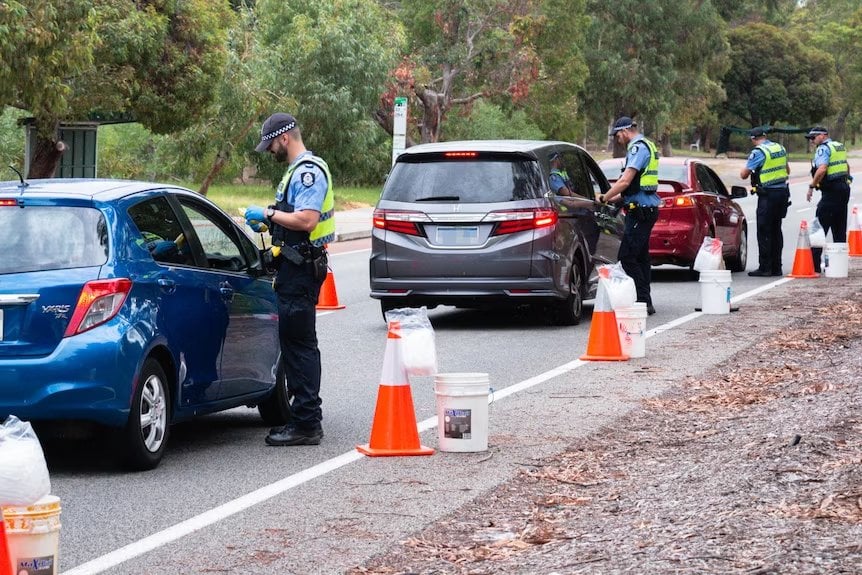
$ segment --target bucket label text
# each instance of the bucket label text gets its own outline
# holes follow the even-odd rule
[[[472,410],[468,409],[444,409],[444,437],[455,439],[472,439],[471,426],[471,414]]]
[[[17,562],[16,575],[53,575],[54,571],[54,556],[44,556],[46,557],[26,558],[18,558]]]

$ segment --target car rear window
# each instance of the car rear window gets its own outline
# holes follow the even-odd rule
[[[519,156],[492,155],[469,158],[451,158],[439,154],[398,160],[384,187],[381,199],[402,202],[436,202],[485,203],[504,202],[539,198],[542,194],[540,173],[537,161]]]
[[[687,173],[689,168],[685,165],[662,165],[661,161],[659,161],[659,172],[658,176],[660,180],[667,180],[679,182],[687,184],[688,182],[688,177]]]
[[[108,247],[107,226],[103,215],[98,209],[83,207],[53,206],[28,206],[23,208],[15,207],[0,207],[0,244],[4,253],[0,259],[0,274],[67,269],[102,265],[107,261]]]

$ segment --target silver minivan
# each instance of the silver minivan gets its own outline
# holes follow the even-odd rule
[[[370,269],[371,296],[380,300],[383,312],[393,308],[446,305],[468,307],[533,305],[557,324],[572,325],[579,323],[584,300],[595,296],[598,279],[595,266],[616,261],[624,223],[614,207],[597,204],[594,195],[608,191],[609,183],[593,158],[581,147],[564,142],[513,140],[459,141],[412,146],[398,156],[374,212]]]

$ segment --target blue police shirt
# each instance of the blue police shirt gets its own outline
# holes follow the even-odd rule
[[[751,152],[748,157],[746,165],[746,168],[753,172],[754,172],[761,168],[765,164],[766,157],[763,151],[756,147]],[[778,187],[779,188],[785,185],[785,183],[781,182],[772,185],[768,188],[770,189]],[[765,139],[760,145],[768,145],[773,143],[769,139]]]
[[[559,193],[561,189],[566,189],[566,185],[564,180],[560,174],[556,172],[551,172],[549,179],[549,184],[553,192],[558,195],[563,195]]]
[[[822,165],[828,165],[831,157],[831,150],[827,144],[832,141],[830,138],[826,138],[817,148],[813,162],[814,167],[817,168]]]
[[[317,165],[304,159],[313,155],[309,150],[299,155],[289,167],[296,166],[290,181],[287,193],[287,203],[293,206],[295,211],[310,210],[321,212],[328,186],[325,174]]]
[[[633,140],[629,142],[624,171],[630,167],[641,173],[645,170],[649,163],[650,159],[650,150],[644,141],[644,135],[638,134]],[[656,193],[647,193],[639,190],[632,195],[626,197],[626,201],[631,201],[647,207],[657,207],[661,204],[661,200]]]

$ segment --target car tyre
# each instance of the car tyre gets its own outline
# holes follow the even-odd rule
[[[163,456],[168,440],[170,429],[170,392],[166,375],[159,362],[150,357],[144,363],[133,399],[128,421],[124,433],[123,454],[126,465],[133,470],[148,470],[157,467]]]
[[[575,262],[570,271],[570,293],[563,301],[554,305],[553,312],[553,319],[557,325],[571,326],[580,324],[583,309],[583,292],[584,286],[583,277],[583,273],[578,261]]]
[[[271,394],[263,401],[258,404],[258,410],[261,417],[266,424],[270,426],[280,426],[289,423],[291,419],[291,405],[293,401],[293,395],[290,391],[287,385],[287,378],[283,365],[280,365],[276,375],[276,384]]]
[[[733,272],[740,272],[745,270],[747,265],[747,256],[748,252],[747,245],[747,230],[743,228],[741,231],[739,247],[735,256],[728,259],[728,268]]]

